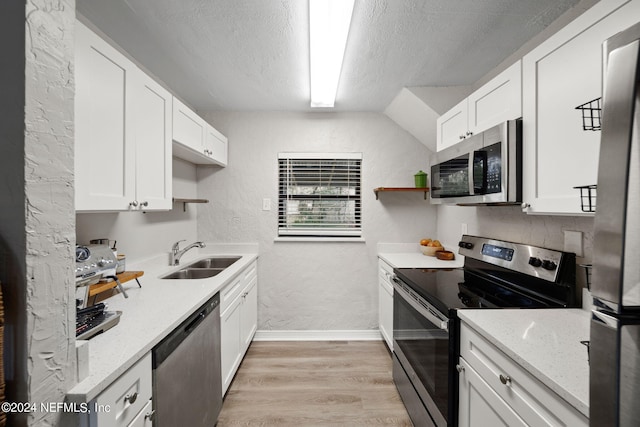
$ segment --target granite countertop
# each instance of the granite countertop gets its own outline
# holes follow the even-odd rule
[[[587,349],[580,341],[590,339],[590,311],[581,309],[539,309],[523,310],[519,309],[481,310],[458,310],[458,317],[487,339],[507,355],[587,417],[589,416],[589,369]]]
[[[168,254],[163,254],[137,263],[127,263],[127,270],[134,271],[143,270],[144,274],[140,279],[141,289],[134,280],[123,284],[129,298],[119,294],[104,301],[108,306],[109,311],[122,311],[119,323],[114,327],[88,340],[89,350],[89,374],[66,393],[70,402],[87,402],[95,398],[115,380],[139,360],[192,313],[205,303],[257,258],[258,244],[224,245],[208,244],[206,248],[188,251],[181,260],[181,266],[168,266]],[[167,280],[159,278],[169,273],[178,270],[193,261],[212,256],[224,256],[240,256],[241,258],[218,275],[205,279],[179,280]]]

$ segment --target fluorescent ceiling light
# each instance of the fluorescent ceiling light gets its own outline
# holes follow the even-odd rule
[[[309,0],[310,22],[310,71],[311,107],[330,107],[334,106],[351,19],[355,0]]]

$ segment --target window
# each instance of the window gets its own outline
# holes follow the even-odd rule
[[[361,237],[361,171],[362,153],[279,153],[279,236],[346,237]]]

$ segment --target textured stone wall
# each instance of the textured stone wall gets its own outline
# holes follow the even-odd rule
[[[212,201],[198,210],[198,237],[206,241],[225,242],[258,242],[260,250],[259,267],[259,330],[365,330],[378,328],[378,286],[376,246],[378,242],[417,242],[421,237],[434,235],[436,210],[425,201],[421,193],[382,194],[377,201],[372,188],[383,186],[414,186],[414,173],[421,169],[426,170],[429,160],[429,150],[381,113],[334,113],[299,114],[293,113],[210,113],[203,116],[229,138],[229,164],[228,168],[198,167],[198,195]],[[277,232],[278,169],[277,154],[284,151],[301,152],[363,152],[362,190],[364,243],[299,242],[295,243],[274,242]],[[262,211],[262,198],[271,198],[271,211]]]
[[[28,0],[24,2],[13,0],[2,5],[2,34],[8,48],[9,66],[2,83],[9,91],[3,92],[2,109],[2,152],[0,156],[0,168],[3,177],[0,192],[3,203],[0,231],[2,238],[2,261],[0,275],[6,295],[8,334],[5,350],[9,353],[8,376],[8,401],[41,403],[62,402],[68,389],[75,384],[75,352],[74,255],[75,229],[73,175],[73,96],[73,33],[75,14],[75,0]],[[62,425],[59,413],[35,411],[29,415],[10,415],[9,426],[31,425],[36,426]]]

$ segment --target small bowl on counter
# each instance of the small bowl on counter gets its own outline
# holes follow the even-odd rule
[[[440,250],[442,251],[437,251],[435,254],[436,258],[440,260],[450,261],[455,259],[455,255],[454,252],[445,250]]]

